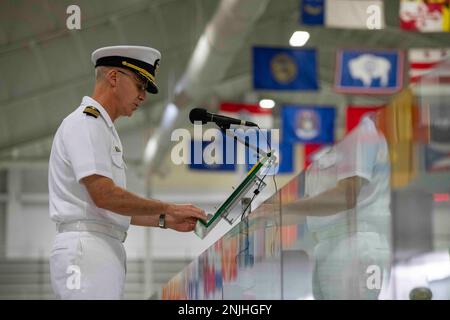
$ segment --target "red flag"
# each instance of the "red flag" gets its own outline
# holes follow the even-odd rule
[[[264,129],[272,128],[273,124],[272,109],[268,109],[262,108],[257,104],[236,103],[232,102],[223,102],[220,106],[220,112],[225,115],[231,117],[254,122]]]
[[[348,106],[346,112],[346,132],[348,132],[358,125],[363,115],[369,112],[377,111],[378,110],[384,106],[368,106],[364,107],[354,106]]]

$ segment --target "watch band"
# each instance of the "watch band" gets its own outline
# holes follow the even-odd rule
[[[160,214],[159,219],[158,227],[159,225],[159,227],[164,229],[166,228],[165,215],[166,214]]]

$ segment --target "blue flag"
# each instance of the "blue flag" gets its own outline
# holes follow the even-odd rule
[[[236,170],[236,145],[233,139],[227,136],[222,135],[221,139],[211,141],[191,140],[190,147],[190,161],[189,168],[195,170],[231,171]]]
[[[275,173],[292,173],[294,169],[294,163],[293,144],[288,142],[274,143],[271,135],[269,130],[266,137],[267,139],[261,139],[258,143],[257,147],[261,149],[266,152],[269,150],[268,145],[275,151],[275,155],[277,158],[278,167],[276,167],[269,171]],[[245,156],[247,167],[248,172],[253,166],[260,158],[254,150],[246,150]]]
[[[316,65],[317,62],[315,49],[270,48],[266,47],[253,47],[253,80],[255,89],[280,90],[318,90],[318,85]]]
[[[325,5],[324,0],[301,0],[301,22],[306,25],[324,25],[324,17]]]
[[[337,53],[336,66],[335,85],[336,91],[344,93],[357,93],[388,94],[396,92],[400,90],[402,86],[403,76],[403,55],[401,51],[397,50],[369,50],[363,49],[361,50],[341,50]]]
[[[299,143],[334,143],[334,130],[335,108],[331,107],[293,106],[286,105],[281,109],[282,117],[282,138],[284,142]]]

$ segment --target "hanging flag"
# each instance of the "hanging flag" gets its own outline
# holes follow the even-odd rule
[[[363,115],[370,112],[375,112],[384,106],[348,106],[346,110],[346,132],[348,132],[358,125]]]
[[[395,96],[386,106],[379,111],[381,120],[377,125],[382,131],[388,144],[391,169],[391,188],[395,189],[407,186],[416,175],[416,170],[414,165],[413,140],[414,136],[413,127],[413,116],[414,96],[411,88],[407,88]]]
[[[316,49],[310,49],[276,48],[264,47],[253,47],[253,83],[255,89],[280,90],[318,90],[317,69]]]
[[[269,129],[273,127],[272,109],[268,109],[262,108],[257,104],[236,103],[232,102],[221,102],[219,110],[220,114],[231,117],[253,122],[259,125],[260,128],[265,129]]]
[[[278,169],[278,173],[293,173],[295,168],[294,167],[294,151],[293,153],[294,145],[291,143],[282,141],[279,145],[279,147],[278,156],[276,151],[276,155],[279,157],[278,162],[279,166]]]
[[[424,32],[450,32],[450,27],[449,0],[401,0],[400,5],[400,27],[405,30]]]
[[[195,170],[225,171],[234,171],[236,167],[236,145],[231,137],[222,135],[220,139],[209,141],[204,141],[192,139],[190,145],[190,161],[189,168]]]
[[[281,110],[282,116],[282,139],[284,142],[303,143],[333,143],[334,139],[334,130],[335,108],[331,107],[296,106],[285,105]]]
[[[417,83],[426,75],[433,73],[431,76],[433,78],[438,77],[437,81],[440,83],[450,83],[450,67],[446,64],[442,64],[446,59],[450,59],[450,48],[433,49],[429,48],[422,48],[420,49],[411,49],[408,51],[409,65],[409,71],[410,83]]]
[[[337,51],[335,82],[335,88],[337,92],[359,94],[365,93],[378,94],[390,94],[398,91],[402,88],[403,74],[403,53],[399,50],[355,50],[347,49]]]
[[[327,27],[356,29],[383,29],[385,26],[384,11],[383,0],[327,0],[325,7],[325,24]]]
[[[301,22],[306,25],[324,25],[324,20],[325,0],[301,0]]]

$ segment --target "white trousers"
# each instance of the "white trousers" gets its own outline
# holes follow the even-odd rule
[[[326,299],[338,300],[342,299],[359,300],[377,300],[382,287],[370,286],[371,282],[369,278],[372,274],[368,271],[378,269],[380,274],[373,274],[376,276],[380,275],[379,284],[383,284],[384,280],[387,279],[390,269],[389,263],[390,259],[390,255],[389,244],[384,236],[373,232],[357,232],[352,235],[343,235],[321,240],[316,246],[314,251],[315,261],[315,267],[313,277],[313,292],[315,299]]]
[[[52,287],[58,299],[72,299],[77,300],[106,299],[110,300],[123,298],[124,287],[126,271],[126,253],[123,244],[118,240],[104,234],[92,232],[64,232],[56,235],[52,251],[50,257],[50,270]]]

